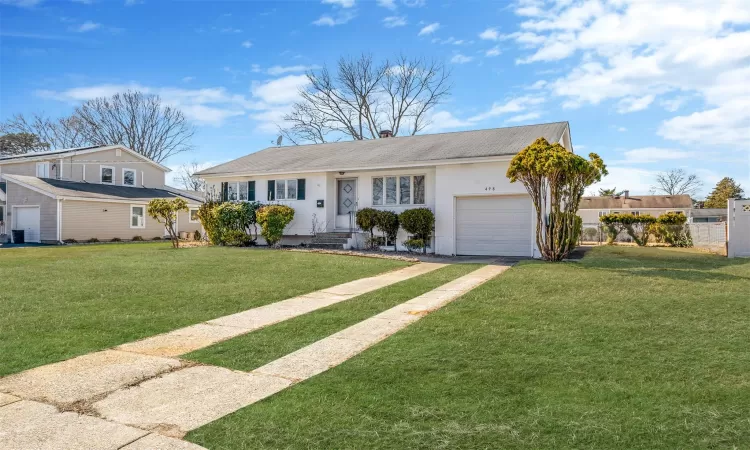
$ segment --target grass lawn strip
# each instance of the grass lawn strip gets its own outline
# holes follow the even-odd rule
[[[619,449],[744,448],[750,440],[750,351],[750,262],[673,249],[599,247],[577,263],[524,262],[345,363],[274,396],[189,433],[186,439],[210,448],[369,448],[392,449],[415,448],[614,448]]]
[[[243,371],[249,371],[315,342],[392,307],[438,287],[472,271],[477,269],[479,265],[459,264],[445,267],[430,273],[377,290],[329,307],[279,323],[269,327],[184,355],[182,358]]]
[[[172,250],[167,243],[153,244],[114,244],[73,247],[47,247],[1,250],[0,302],[3,312],[0,318],[0,376],[66,359],[172,330],[354,280],[405,267],[410,264],[399,261],[265,250],[210,247]]]
[[[218,419],[241,408],[273,395],[308,377],[313,376],[341,363],[397,331],[420,319],[423,315],[449,302],[505,270],[508,266],[485,266],[413,299],[415,303],[409,306],[419,313],[413,314],[397,306],[261,367],[251,373],[235,371],[215,366],[191,367],[148,380],[131,389],[121,389],[94,403],[91,408],[99,416],[117,422],[145,429],[158,429],[162,433],[179,437],[188,431]],[[390,317],[398,312],[398,318]]]
[[[445,264],[421,263],[379,275],[360,279],[245,311],[211,320],[206,322],[119,346],[115,349],[155,356],[177,356],[206,347],[228,339],[332,305],[401,281],[410,279],[441,268]]]

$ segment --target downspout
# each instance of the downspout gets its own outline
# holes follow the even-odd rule
[[[57,203],[57,238],[58,244],[62,244],[62,232],[61,228],[62,224],[62,200],[58,198]]]

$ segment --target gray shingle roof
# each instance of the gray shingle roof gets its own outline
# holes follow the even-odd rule
[[[676,195],[672,196],[666,195],[649,195],[645,196],[616,196],[618,197],[608,196],[582,197],[579,209],[632,209],[647,208],[688,209],[692,208],[692,201],[689,195]]]
[[[711,217],[727,217],[729,211],[725,208],[706,208],[702,209],[692,209],[692,215],[694,218]]]
[[[147,202],[155,198],[171,198],[182,197],[189,203],[193,204],[198,203],[195,199],[185,196],[178,195],[165,189],[144,188],[79,182],[53,179],[45,179],[29,176],[5,174],[5,179],[11,182],[15,181],[49,193],[58,197],[104,200],[124,200],[140,202]]]
[[[402,165],[429,164],[434,161],[469,158],[514,155],[541,136],[553,143],[559,141],[568,125],[568,121],[556,123],[434,134],[367,140],[279,147],[271,147],[214,167],[198,172],[200,176],[239,174],[289,173],[317,171],[335,171],[374,168],[388,168]]]
[[[54,150],[48,151],[32,152],[16,155],[12,155],[0,156],[0,161],[6,161],[30,158],[40,157],[60,154],[92,149],[99,148],[104,148],[108,146],[102,145],[97,146],[92,146],[72,148]]]

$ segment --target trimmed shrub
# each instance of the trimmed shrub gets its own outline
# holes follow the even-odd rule
[[[110,240],[110,242],[122,242],[122,239],[120,238],[115,237]]]
[[[425,249],[426,247],[425,242],[421,239],[409,239],[403,242],[403,243],[409,252],[414,252]]]
[[[221,229],[219,225],[218,219],[214,211],[222,203],[214,200],[208,200],[199,207],[197,215],[205,231],[209,242],[214,245],[221,245]]]
[[[161,241],[162,239],[162,237],[157,236],[151,239],[153,241]]]
[[[376,219],[380,211],[373,208],[363,208],[358,210],[356,214],[356,225],[361,229],[368,232],[372,237],[373,233],[373,230],[376,226]]]
[[[283,235],[284,229],[294,218],[295,211],[291,207],[284,205],[266,205],[258,209],[256,213],[257,221],[261,226],[261,234],[270,247],[278,247]]]
[[[95,238],[91,238],[86,241],[88,243],[96,243],[100,242],[99,239]]]
[[[201,241],[202,239],[202,235],[200,231],[199,230],[195,230],[193,234],[193,240],[196,241]]]
[[[75,239],[70,238],[68,239],[64,239],[63,242],[67,244],[75,244],[79,242]]]
[[[433,212],[427,208],[415,208],[406,210],[399,215],[399,221],[402,227],[410,234],[414,235],[414,239],[423,240],[423,252],[426,253],[426,247],[430,241],[435,222],[435,217]]]
[[[259,202],[227,202],[207,201],[199,207],[198,215],[210,243],[214,245],[246,246],[254,243],[257,238],[257,211],[261,206]],[[200,231],[195,232],[200,236]]]
[[[668,212],[658,217],[655,223],[651,225],[650,230],[657,242],[665,243],[674,247],[692,247],[693,243],[689,229],[686,225],[687,221],[687,216],[681,213],[675,212]]]
[[[656,218],[650,215],[616,214],[608,214],[600,217],[600,221],[607,227],[608,240],[607,243],[611,245],[621,230],[625,230],[628,234],[638,246],[643,246],[647,245],[652,229],[652,225],[656,222]]]
[[[399,227],[399,216],[395,213],[391,211],[377,211],[375,218],[375,226],[383,233],[384,245],[391,243],[395,245]]]
[[[142,236],[138,235],[137,235],[132,238],[132,241],[136,242],[140,242],[145,240],[144,239]]]

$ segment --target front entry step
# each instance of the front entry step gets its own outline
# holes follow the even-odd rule
[[[346,232],[330,232],[326,233],[319,233],[314,237],[312,239],[310,247],[314,248],[335,249],[344,249],[344,247],[352,236],[352,233]]]

